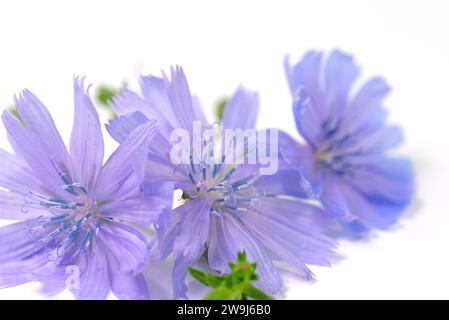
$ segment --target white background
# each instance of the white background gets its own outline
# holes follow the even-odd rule
[[[365,76],[380,74],[386,77],[394,89],[387,102],[393,121],[404,126],[407,142],[401,152],[413,158],[417,177],[417,193],[415,203],[399,225],[389,232],[376,232],[368,239],[358,242],[341,241],[338,258],[332,268],[313,268],[318,280],[310,284],[288,279],[285,297],[290,299],[337,298],[449,298],[449,142],[449,99],[448,95],[449,55],[449,8],[444,1],[248,1],[78,1],[0,1],[0,103],[3,109],[12,102],[12,96],[23,88],[31,89],[46,103],[66,141],[70,134],[73,112],[72,74],[86,75],[90,83],[118,85],[126,78],[134,87],[138,73],[156,73],[176,63],[184,66],[193,92],[199,95],[204,106],[210,109],[218,97],[231,94],[239,84],[260,91],[261,102],[260,127],[280,127],[297,136],[290,108],[290,98],[283,72],[282,63],[285,53],[297,58],[309,49],[331,49],[337,47],[354,54]],[[39,299],[38,286],[31,284],[0,291],[0,298]],[[0,146],[9,149],[3,127],[0,132]],[[108,154],[115,146],[107,135]],[[70,293],[64,293],[57,298],[71,298]]]

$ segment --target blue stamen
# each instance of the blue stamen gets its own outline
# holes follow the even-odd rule
[[[254,179],[255,176],[254,175],[250,175],[237,181],[231,184],[231,186],[234,188],[232,189],[236,189],[241,186],[245,185],[253,179]]]
[[[236,210],[237,208],[235,205],[225,204],[222,206],[224,207],[231,210]]]
[[[193,162],[193,157],[194,156],[190,155],[190,164],[191,170],[193,173],[194,174],[196,173],[195,166]]]
[[[40,248],[45,247],[52,251],[48,254],[48,260],[64,264],[73,262],[80,253],[84,253],[88,251],[93,238],[99,233],[100,223],[94,215],[96,211],[96,202],[89,195],[84,186],[77,182],[71,184],[64,175],[59,173],[60,178],[65,183],[60,187],[66,191],[77,197],[78,201],[71,201],[64,199],[43,196],[30,192],[24,197],[24,205],[37,204],[47,209],[55,215],[49,217],[43,215],[33,220],[26,227],[29,235]],[[66,210],[62,213],[58,210]]]
[[[196,183],[193,177],[191,172],[189,172],[188,175],[189,178],[192,183],[195,184]]]
[[[202,177],[203,181],[206,180],[206,168],[207,167],[203,166],[202,171]]]
[[[236,169],[235,167],[232,167],[228,173],[223,177],[222,181],[226,181],[229,180],[229,179]]]

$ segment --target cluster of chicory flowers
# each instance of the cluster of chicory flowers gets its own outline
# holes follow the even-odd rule
[[[337,245],[335,238],[343,233],[360,236],[374,228],[386,228],[393,224],[412,200],[413,178],[410,161],[389,155],[389,151],[401,142],[401,129],[386,124],[386,113],[382,103],[390,88],[382,78],[374,78],[353,90],[359,71],[351,56],[334,51],[327,55],[322,52],[309,52],[295,65],[285,64],[293,101],[293,114],[303,141],[299,142],[280,129],[255,130],[259,104],[257,93],[241,88],[227,101],[221,121],[217,123],[208,122],[197,97],[192,95],[183,70],[176,66],[169,75],[140,77],[141,95],[125,88],[112,101],[110,106],[117,116],[106,125],[108,133],[121,144],[108,160],[103,162],[104,145],[99,117],[82,79],[74,78],[75,115],[69,150],[65,146],[47,109],[37,97],[26,89],[15,98],[16,115],[5,110],[2,119],[15,155],[0,149],[0,218],[20,221],[0,228],[0,287],[9,287],[32,281],[40,282],[45,292],[56,293],[68,288],[80,299],[104,299],[111,291],[120,299],[148,299],[151,295],[143,272],[149,263],[174,257],[172,276],[174,298],[187,298],[187,269],[200,263],[219,275],[229,273],[229,264],[242,250],[257,266],[258,280],[255,285],[271,295],[282,290],[282,269],[289,268],[306,280],[315,277],[307,265],[329,265]],[[184,202],[172,210],[175,190],[182,190]],[[77,279],[68,283],[68,267],[77,271]],[[224,132],[234,132],[227,140]]]

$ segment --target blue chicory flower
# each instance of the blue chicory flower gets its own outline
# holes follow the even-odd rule
[[[353,234],[363,234],[370,228],[386,228],[393,224],[412,200],[413,190],[413,176],[410,160],[392,156],[389,151],[401,143],[402,136],[400,127],[386,125],[386,112],[381,102],[391,89],[382,78],[376,77],[369,80],[357,90],[353,89],[354,82],[360,73],[351,56],[335,50],[326,57],[323,52],[309,52],[296,64],[291,66],[286,59],[286,72],[293,98],[293,112],[298,130],[304,139],[306,144],[299,144],[286,134],[281,135],[285,146],[283,153],[293,167],[298,169],[311,184],[314,195],[318,197],[326,209],[330,212]],[[291,186],[289,194],[298,194]]]
[[[245,251],[250,261],[256,262],[260,279],[257,285],[271,294],[279,291],[283,285],[275,261],[283,261],[293,266],[302,277],[309,279],[313,276],[306,264],[327,265],[336,243],[324,234],[326,223],[322,210],[293,198],[283,197],[275,192],[282,189],[281,185],[293,178],[280,172],[270,176],[260,176],[260,165],[247,163],[231,164],[225,152],[221,162],[213,163],[206,161],[215,148],[206,140],[200,141],[207,152],[199,153],[190,145],[184,146],[189,154],[188,160],[183,163],[173,163],[169,155],[174,145],[170,137],[173,130],[181,128],[192,134],[192,124],[199,120],[202,129],[214,127],[207,122],[197,98],[192,96],[182,68],[171,69],[171,77],[144,76],[140,79],[143,98],[126,88],[114,101],[112,108],[120,116],[108,125],[109,133],[120,142],[137,126],[150,120],[157,120],[161,132],[154,140],[148,158],[145,180],[171,183],[174,189],[180,189],[186,193],[189,199],[174,210],[171,215],[160,221],[158,232],[158,248],[162,259],[173,253],[176,257],[173,273],[175,298],[186,297],[186,287],[184,282],[186,274],[186,265],[194,265],[206,256],[209,268],[222,273],[229,272],[228,262],[236,259],[238,251]],[[226,105],[221,126],[225,129],[251,129],[255,127],[258,110],[258,94],[240,88]]]
[[[45,292],[55,293],[69,287],[76,297],[82,299],[103,299],[112,291],[118,298],[131,299],[145,299],[150,297],[142,271],[148,261],[148,246],[146,238],[138,228],[147,226],[155,221],[165,205],[165,200],[156,196],[146,196],[141,188],[148,145],[157,130],[153,120],[135,129],[103,165],[104,144],[98,115],[84,87],[84,80],[74,78],[75,114],[69,154],[48,111],[41,101],[28,90],[24,90],[15,103],[22,122],[8,112],[4,112],[2,118],[15,154],[0,150],[0,219],[23,220],[0,229],[0,287],[8,287],[32,281],[41,282]]]

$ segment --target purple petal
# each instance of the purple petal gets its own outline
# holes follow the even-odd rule
[[[37,144],[35,148],[41,148],[46,158],[39,160],[42,162],[52,161],[47,164],[50,168],[55,165],[62,172],[72,177],[72,168],[69,154],[48,110],[38,98],[28,90],[24,90],[20,96],[14,100],[18,112],[24,123],[29,134]],[[30,166],[29,158],[25,157],[24,158]],[[16,150],[16,153],[23,154],[17,150]],[[53,161],[54,165],[51,164]]]
[[[111,289],[117,298],[125,300],[148,300],[151,298],[145,279],[142,274],[134,275],[127,273],[112,271],[111,270],[110,275]]]
[[[74,78],[75,111],[74,122],[71,136],[70,147],[70,151],[73,162],[75,176],[77,181],[81,183],[88,189],[94,184],[95,180],[98,175],[103,163],[104,145],[98,114],[89,97],[88,92],[84,88],[84,79]]]
[[[193,99],[184,73],[182,67],[171,68],[171,81],[167,87],[167,92],[173,113],[176,117],[179,126],[173,125],[174,128],[183,128],[191,132],[194,120],[201,120],[196,118],[197,115],[193,103]],[[167,108],[163,113],[169,112]]]
[[[367,159],[374,158],[388,150],[398,146],[403,142],[403,136],[401,128],[397,126],[385,126],[381,124],[377,124],[374,128],[365,124],[364,128],[357,132],[347,133],[347,135],[351,137],[347,144],[340,149],[347,155],[347,162],[356,165],[365,162]]]
[[[141,97],[134,92],[126,88],[125,88],[120,91],[120,93],[114,97],[110,105],[112,109],[116,114],[121,115],[126,115],[140,110],[143,114],[149,110],[149,104]]]
[[[68,266],[60,265],[54,261],[49,259],[49,255],[57,253],[51,253],[47,250],[42,250],[41,252],[26,259],[19,262],[15,262],[14,264],[23,266],[23,272],[30,272],[34,280],[40,282],[45,286],[47,290],[51,290],[54,292],[61,291],[67,287],[67,280],[69,273],[67,267]],[[32,259],[35,262],[31,262]],[[26,271],[27,267],[29,271]]]
[[[349,103],[346,111],[345,122],[347,126],[352,128],[358,124],[368,121],[374,117],[377,117],[376,113],[383,112],[381,109],[383,100],[391,90],[389,86],[383,78],[376,77],[367,81],[360,89]]]
[[[235,258],[239,251],[246,251],[249,261],[253,261],[257,263],[257,272],[261,279],[257,283],[261,288],[271,294],[279,291],[282,286],[282,281],[278,272],[274,266],[268,252],[263,248],[263,244],[256,239],[249,229],[238,220],[231,215],[224,215],[223,229],[224,233],[223,245],[229,246],[229,250],[233,252]]]
[[[383,158],[371,163],[367,163],[356,171],[349,182],[362,193],[374,200],[376,199],[393,202],[399,204],[407,204],[411,202],[414,190],[412,165],[409,160],[398,158]]]
[[[228,263],[235,258],[235,252],[231,251],[229,247],[226,244],[226,239],[224,234],[223,225],[223,219],[216,216],[212,216],[210,220],[210,234],[208,246],[208,262],[210,267],[214,270],[224,273],[229,272],[229,267]]]
[[[205,114],[204,115],[204,110],[202,106],[198,97],[194,95],[192,97],[192,101],[194,113],[194,117],[197,121],[198,120],[204,125],[208,123],[208,121]]]
[[[298,130],[305,139],[313,146],[319,145],[322,141],[322,117],[319,112],[320,110],[313,102],[310,96],[307,95],[305,88],[297,92],[299,93],[294,97],[293,104],[293,113],[295,118],[295,122]]]
[[[27,194],[10,191],[6,191],[0,190],[0,219],[6,219],[23,220],[27,219],[36,218],[40,216],[47,216],[51,214],[49,210],[35,203],[30,203]]]
[[[144,194],[149,197],[156,197],[161,198],[165,200],[167,206],[172,207],[173,201],[173,194],[174,186],[172,182],[162,183],[157,183],[150,181],[152,180],[147,180],[145,181],[144,182],[144,187],[143,185]]]
[[[317,136],[317,132],[320,128],[320,123],[332,117],[338,117],[345,111],[351,86],[358,75],[359,71],[353,61],[352,57],[337,50],[333,50],[327,59],[323,59],[323,52],[308,52],[295,66],[291,67],[286,59],[285,65],[286,71],[294,101],[294,110],[298,128],[311,142],[316,143]],[[321,80],[322,76],[324,76],[324,81]]]
[[[307,235],[326,246],[329,248],[335,246],[336,242],[330,238],[324,235],[330,226],[330,222],[327,213],[318,207],[317,206],[308,204],[303,200],[295,198],[288,198],[280,196],[276,197],[266,197],[258,204],[251,208],[268,219],[272,219],[279,223],[289,226],[290,224],[297,231]]]
[[[204,252],[206,247],[206,242],[208,237],[210,212],[210,202],[202,197],[193,199],[180,206],[173,211],[173,216],[181,216],[180,221],[180,228],[173,245],[173,250],[175,254],[182,257],[184,262],[188,264],[192,264],[196,262]]]
[[[389,227],[396,222],[400,215],[403,213],[406,206],[405,204],[396,203],[381,199],[371,199],[350,186],[343,183],[341,185],[342,190],[344,190],[346,198],[346,202],[352,213],[357,216],[359,222],[363,225],[367,227],[385,229]]]
[[[7,263],[2,263],[0,266],[0,288],[14,286],[33,281],[39,281],[48,288],[59,289],[59,291],[65,288],[65,283],[67,276],[65,269],[57,265],[55,262],[48,259],[48,254],[45,250],[40,252],[27,258]]]
[[[268,176],[261,176],[254,186],[261,192],[266,195],[292,195],[301,198],[309,198],[313,193],[310,184],[298,170],[292,170],[279,170],[276,174]]]
[[[336,245],[335,241],[324,235],[323,230],[326,230],[327,220],[323,212],[316,207],[302,203],[297,201],[266,197],[260,207],[255,206],[250,214],[245,215],[242,219],[246,226],[256,234],[260,241],[279,257],[283,260],[296,267],[302,276],[308,279],[312,279],[312,274],[305,264],[306,263],[321,265],[329,265],[329,259],[333,254],[332,250]],[[270,237],[271,234],[276,234],[276,237]]]
[[[224,111],[222,122],[223,128],[228,129],[242,129],[240,130],[252,129],[256,127],[256,122],[258,114],[259,106],[259,101],[258,94],[254,92],[248,91],[240,87],[236,92],[231,98],[226,105]]]
[[[331,212],[341,221],[345,223],[350,223],[357,219],[355,215],[349,208],[346,200],[346,196],[342,187],[341,186],[341,181],[338,176],[327,170],[323,174],[322,187],[320,197],[321,201],[325,208]]]
[[[341,183],[346,193],[346,200],[351,211],[359,216],[366,225],[381,228],[386,228],[395,222],[412,200],[414,192],[413,174],[410,162],[403,159],[398,158],[396,159],[379,159],[377,162],[359,169],[351,180]]]
[[[12,154],[0,149],[0,161],[2,164],[0,167],[0,187],[6,190],[0,190],[0,217],[4,219],[10,219],[23,220],[49,214],[48,210],[35,203],[28,203],[27,194],[31,191],[43,193],[42,184],[33,174],[24,160]]]
[[[147,181],[151,181],[159,183],[162,181],[166,182],[167,181],[176,182],[178,188],[184,189],[187,193],[192,187],[191,181],[187,178],[187,174],[182,166],[178,168],[171,160],[170,153],[173,145],[161,134],[156,134],[152,141],[149,154],[148,155],[148,161],[146,167],[146,171],[145,178]]]
[[[326,181],[323,185],[323,191],[321,197],[323,205],[334,214],[343,222],[349,226],[353,223],[358,221],[366,227],[387,228],[397,221],[398,217],[403,213],[405,209],[410,203],[412,199],[414,190],[412,169],[410,164],[407,160],[399,159],[374,159],[370,162],[366,162],[352,173],[351,178],[328,175]]]
[[[109,287],[108,265],[106,256],[101,247],[96,247],[93,255],[87,254],[82,256],[84,257],[86,266],[81,273],[79,281],[79,289],[75,288],[71,289],[77,299],[90,300],[101,300],[106,298],[109,292],[110,286]]]
[[[169,136],[173,129],[173,126],[167,119],[164,112],[159,108],[153,105],[148,101],[143,99],[134,92],[124,88],[119,95],[113,99],[112,109],[121,117],[124,116],[128,116],[134,113],[140,113],[141,115],[135,115],[128,119],[131,123],[122,119],[119,120],[115,119],[111,121],[111,125],[113,125],[115,121],[123,127],[132,127],[133,119],[142,122],[139,118],[143,115],[148,119],[157,121],[157,124],[161,132],[167,136]],[[122,142],[124,138],[118,141]],[[138,126],[136,125],[132,129]]]
[[[2,118],[5,126],[7,130],[10,141],[15,151],[19,155],[25,160],[35,176],[50,190],[55,193],[63,193],[60,187],[57,186],[61,184],[61,175],[70,175],[71,169],[69,171],[67,163],[71,161],[63,162],[57,162],[60,161],[56,144],[53,151],[48,151],[46,147],[43,146],[42,137],[29,129],[24,127],[14,116],[7,112],[4,112]]]
[[[185,282],[187,275],[187,270],[186,265],[182,260],[181,258],[177,257],[174,263],[173,268],[172,274],[173,284],[173,298],[176,299],[188,299],[187,294],[186,294],[188,289],[185,283]]]
[[[316,172],[315,159],[315,153],[312,147],[308,145],[303,145],[296,142],[293,138],[283,131],[279,131],[278,135],[279,139],[280,169],[278,173],[271,178],[282,183],[282,187],[278,193],[283,193],[292,195],[303,198],[308,196],[311,197],[315,197],[317,192],[320,188],[321,180],[321,172]],[[264,178],[260,181],[267,180],[264,186],[271,182],[270,179]]]
[[[143,189],[145,197],[156,198],[163,201],[159,203],[161,206],[161,210],[159,214],[157,223],[156,227],[161,228],[165,227],[168,222],[170,216],[172,212],[175,184],[172,182],[154,182],[150,180],[145,180],[143,184]]]
[[[141,111],[137,111],[130,114],[123,115],[109,121],[109,124],[106,124],[106,128],[109,134],[117,141],[121,143],[126,139],[131,132],[139,126],[150,121]]]
[[[168,93],[168,87],[169,85],[165,79],[153,76],[142,76],[140,80],[140,85],[144,98],[145,102],[154,110],[159,114],[163,115],[168,122],[172,128],[179,128],[180,126],[178,116],[172,106]]]
[[[34,278],[28,273],[11,273],[3,271],[3,266],[0,266],[0,289],[7,288],[24,284],[34,280]]]
[[[109,254],[108,259],[109,280],[112,291],[117,298],[127,300],[146,300],[150,299],[150,294],[144,277],[140,273],[136,275],[132,273],[128,272],[124,272],[120,271],[120,264],[117,258],[113,255]]]
[[[181,67],[171,68],[171,81],[167,77],[161,78],[150,76],[141,77],[141,87],[146,105],[146,107],[142,110],[149,119],[157,120],[161,128],[161,132],[168,137],[171,132],[170,128],[184,128],[190,132],[192,129],[193,120],[204,120],[204,115],[198,109],[198,101],[192,97],[185,75]]]
[[[185,171],[182,167],[178,168],[171,162],[169,158],[163,157],[162,155],[151,152],[148,156],[148,162],[146,168],[145,180],[149,181],[158,182],[162,182],[171,181],[176,183],[176,187],[182,189],[187,192],[194,188]],[[152,145],[152,150],[154,147]]]
[[[109,199],[114,199],[124,198],[137,195],[140,191],[140,186],[143,179],[148,146],[152,138],[157,132],[154,122],[150,122],[140,126],[131,133],[106,162],[101,171],[94,188],[95,198],[104,200]]]
[[[119,266],[119,270],[122,272],[132,272],[136,274],[142,271],[147,262],[148,252],[148,248],[146,240],[140,232],[122,223],[108,221],[108,223],[102,225],[101,230],[101,234],[100,236],[104,243],[111,252],[112,255],[117,259]]]
[[[43,185],[35,176],[25,161],[21,158],[17,156],[0,149],[0,163],[2,164],[0,167],[0,186],[9,190],[25,193],[32,191],[42,190]]]
[[[11,224],[0,228],[0,263],[5,263],[22,259],[26,258],[34,254],[39,251],[42,246],[40,245],[31,238],[32,235],[28,232],[30,220],[22,222]]]
[[[153,196],[147,196],[141,195],[141,196],[134,198],[124,200],[112,201],[99,207],[102,217],[117,219],[136,224],[147,227],[150,224],[156,222],[159,216],[167,206],[167,201],[161,197]]]
[[[325,63],[324,78],[325,76],[324,83],[328,105],[336,116],[339,112],[343,112],[347,103],[348,98],[351,86],[359,73],[359,68],[355,65],[352,57],[337,50],[333,50]]]
[[[324,103],[323,91],[321,87],[321,81],[320,76],[323,53],[321,52],[310,51],[304,55],[304,56],[298,63],[293,66],[289,65],[288,56],[285,60],[285,69],[290,88],[293,98],[296,98],[301,90],[305,90],[305,94],[311,98],[311,103],[319,109],[317,111],[321,118],[326,115],[326,111]]]

